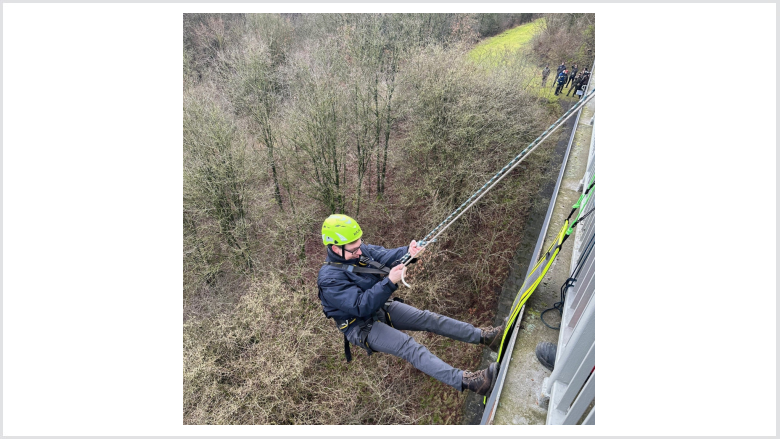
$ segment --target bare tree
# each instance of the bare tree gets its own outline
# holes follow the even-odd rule
[[[293,71],[295,86],[300,92],[292,104],[288,117],[289,129],[288,138],[291,143],[301,154],[295,156],[300,179],[309,183],[313,189],[308,195],[322,203],[331,213],[344,212],[346,199],[346,148],[343,87],[338,85],[340,63],[330,42],[326,41],[314,49],[311,59],[300,58],[294,62]]]
[[[249,227],[245,204],[247,188],[246,183],[246,171],[244,165],[244,148],[239,142],[236,126],[220,107],[206,97],[192,94],[185,95],[184,110],[184,181],[185,209],[202,220],[217,223],[217,233],[228,252],[227,257],[240,267],[251,270],[253,266],[249,245]]]
[[[595,14],[575,13],[567,14],[545,14],[541,30],[534,39],[533,44],[534,50],[543,61],[556,64],[566,62],[567,66],[571,63],[577,63],[584,67],[592,65],[595,55]]]
[[[376,180],[376,194],[381,197],[385,190],[385,181],[387,170],[387,154],[393,125],[397,117],[393,101],[400,56],[402,52],[411,42],[402,38],[403,30],[410,26],[410,17],[402,14],[367,14],[363,15],[346,15],[339,17],[343,24],[345,47],[349,57],[349,61],[353,67],[353,81],[356,87],[354,96],[357,106],[363,105],[364,110],[355,114],[360,120],[358,124],[364,127],[364,133],[372,132],[373,139],[361,142],[362,147],[358,154],[359,166],[358,193],[373,152],[375,152]],[[356,102],[363,100],[362,104]]]
[[[270,51],[261,42],[257,42],[243,52],[235,55],[235,59],[233,73],[226,78],[226,82],[231,83],[231,99],[238,113],[250,119],[253,133],[261,145],[265,146],[267,157],[267,162],[271,171],[274,187],[274,197],[280,209],[283,207],[274,150],[278,141],[273,119],[277,106],[278,97],[275,91],[277,82]]]

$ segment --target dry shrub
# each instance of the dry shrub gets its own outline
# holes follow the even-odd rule
[[[244,14],[184,14],[183,19],[184,35],[184,46],[185,52],[189,53],[188,59],[191,67],[198,80],[209,79],[212,73],[228,68],[229,62],[226,58],[227,53],[241,43],[245,20]]]
[[[463,53],[456,49],[430,48],[409,62],[404,80],[409,117],[405,121],[409,126],[403,149],[406,153],[402,199],[408,203],[406,211],[421,214],[407,214],[404,222],[416,226],[417,236],[422,236],[437,225],[481,187],[499,170],[530,143],[551,121],[533,96],[522,90],[525,78],[521,70],[525,67],[515,63],[496,68],[462,63]],[[503,274],[514,252],[514,244],[531,204],[526,201],[534,196],[543,181],[552,148],[548,143],[541,147],[452,226],[433,247],[436,255],[430,255],[432,270],[446,282],[446,293],[457,306],[447,307],[458,316],[468,318],[464,311],[470,310],[480,322],[490,321],[496,290],[503,280]]]
[[[343,359],[342,338],[331,322],[323,317],[320,306],[309,289],[288,287],[279,275],[273,273],[253,283],[235,306],[222,312],[184,323],[184,424],[404,424],[417,422],[414,411],[426,390],[435,389],[437,394],[445,390],[441,384],[419,372],[404,361],[387,355],[377,354],[367,357],[363,351],[353,347],[354,361],[348,365]],[[431,336],[427,335],[421,338],[425,344]],[[449,396],[453,402],[462,396]]]
[[[595,58],[595,14],[580,14],[545,14],[541,30],[534,38],[532,42],[533,48],[542,65],[549,64],[552,68],[565,61],[567,67],[576,62],[581,68],[593,65]]]
[[[285,288],[277,275],[271,274],[259,282],[254,283],[234,308],[229,311],[187,323],[184,328],[184,385],[185,399],[184,422],[207,424],[255,424],[294,423],[302,402],[297,400],[311,392],[301,387],[307,359],[322,341],[315,326],[316,307],[307,296]]]
[[[214,99],[204,92],[185,94],[184,107],[184,167],[183,184],[184,192],[185,258],[185,266],[195,267],[192,274],[206,283],[210,282],[223,264],[231,264],[237,272],[251,270],[252,264],[249,235],[251,223],[246,205],[252,170],[246,165],[246,151],[242,143],[236,124]]]

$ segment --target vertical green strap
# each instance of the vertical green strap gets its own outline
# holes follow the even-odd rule
[[[595,188],[594,184],[595,180],[595,173],[594,173],[588,186],[588,190],[580,196],[577,202],[573,205],[572,209],[579,209],[577,217],[575,221],[572,221],[571,225],[566,232],[566,235],[570,235],[573,230],[573,228],[578,222],[581,216],[585,206],[589,200]]]

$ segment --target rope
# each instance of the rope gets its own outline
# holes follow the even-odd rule
[[[567,218],[568,221],[577,209],[579,209],[578,217],[567,231],[567,235],[571,234],[572,230],[581,219],[583,219],[582,214],[583,209],[590,199],[591,195],[590,192],[595,185],[595,175],[594,173],[591,179],[591,183],[587,190],[580,196],[578,200],[572,208],[572,210]]]
[[[567,111],[563,115],[496,174],[459,207],[418,243],[422,247],[415,257],[418,257],[426,249],[428,244],[435,241],[443,232],[510,172],[521,163],[524,158],[534,150],[578,110],[594,97],[595,92],[594,88],[589,94],[585,96]],[[401,259],[401,263],[408,266],[411,260],[411,254],[407,252]],[[404,285],[409,286],[404,280]],[[434,233],[436,234],[431,238]]]
[[[570,228],[571,229],[573,229],[578,224],[590,215],[595,211],[595,208],[593,208],[587,213],[579,218],[574,222]]]
[[[576,266],[571,275],[564,283],[561,287],[561,300],[552,305],[554,307],[544,310],[540,315],[541,321],[548,327],[552,329],[559,330],[561,326],[556,327],[550,326],[544,319],[544,314],[550,311],[555,310],[559,311],[561,319],[562,319],[563,308],[565,301],[566,292],[568,288],[573,287],[577,280],[576,278],[584,265],[583,263],[589,256],[592,250],[595,246],[595,233],[586,246],[586,250],[581,253]],[[592,209],[586,216],[593,212]]]
[[[571,211],[566,219],[569,220],[577,209],[578,209],[585,205],[588,201],[590,197],[589,193],[590,193],[591,189],[595,186],[595,174],[591,177],[591,182],[589,186],[586,191],[581,194],[577,201],[572,207]],[[584,203],[583,201],[584,198]]]

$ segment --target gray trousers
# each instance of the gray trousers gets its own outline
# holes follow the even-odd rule
[[[385,303],[384,308],[390,316],[392,327],[382,321],[374,321],[366,338],[367,347],[361,340],[361,329],[359,325],[351,325],[346,334],[348,341],[352,344],[371,351],[387,353],[405,359],[417,369],[438,380],[462,392],[462,383],[463,371],[447,364],[401,330],[426,331],[445,336],[456,340],[479,345],[481,338],[481,331],[472,325],[431,312],[427,310],[423,311],[397,301]]]

